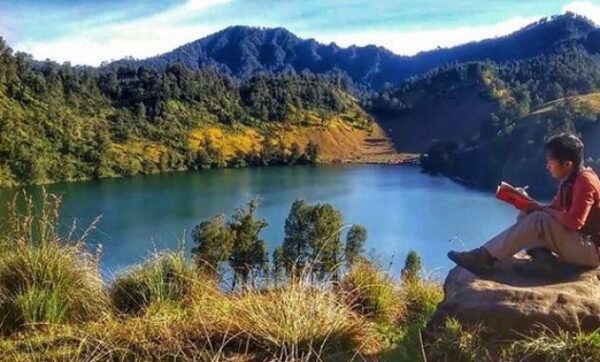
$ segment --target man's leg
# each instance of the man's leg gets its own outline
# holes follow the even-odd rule
[[[536,246],[547,246],[541,237],[541,233],[536,227],[535,219],[539,217],[540,212],[535,212],[528,214],[520,212],[517,217],[517,222],[506,229],[491,239],[482,246],[489,252],[491,256],[498,260],[503,260],[511,257],[524,248]]]
[[[519,211],[517,216],[516,221],[517,223],[523,220],[528,214],[523,211]]]
[[[494,259],[501,260],[509,258],[524,248],[539,244],[541,240],[548,249],[559,255],[559,258],[565,262],[584,266],[595,267],[599,265],[600,261],[594,244],[584,239],[579,232],[567,229],[550,215],[541,211],[536,211],[526,216],[487,242],[484,247]]]
[[[529,246],[525,248],[528,254],[532,255],[536,253],[540,250],[547,251],[548,249],[545,245],[544,241],[542,240],[538,240],[533,242],[529,245]],[[518,216],[517,214],[516,222],[518,223],[528,216],[528,214],[523,211],[519,211]]]

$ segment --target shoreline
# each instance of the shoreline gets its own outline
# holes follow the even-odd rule
[[[328,159],[313,165],[336,165],[345,164],[368,165],[418,165],[420,154],[416,154],[394,153],[396,154],[377,155],[374,157],[369,157],[372,155],[366,155],[360,156],[354,159]],[[246,168],[252,168],[256,166],[247,166],[245,167],[234,167],[212,168],[204,170],[194,170],[190,169],[174,170],[170,170],[148,173],[141,173],[134,175],[106,177],[102,178],[94,178],[52,182],[42,183],[38,183],[18,184],[4,187],[0,187],[0,191],[26,187],[45,186],[60,184],[67,184],[98,181],[109,179],[120,179],[141,176],[147,176],[165,174],[178,172],[203,171],[212,170]],[[263,167],[281,166],[279,165],[268,165]],[[299,166],[297,165],[283,165],[290,167]]]
[[[420,158],[421,154],[399,153],[388,153],[390,154],[376,155],[370,154],[358,156],[354,159],[344,158],[337,158],[323,161],[318,164],[370,164],[393,165],[403,165],[407,164],[416,165],[420,165]]]

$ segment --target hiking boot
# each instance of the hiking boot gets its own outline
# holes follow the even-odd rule
[[[513,268],[521,274],[526,275],[542,277],[554,276],[559,270],[561,265],[558,258],[549,250],[544,248],[535,248],[535,250],[528,250],[527,253],[532,257],[531,260],[518,262],[514,264]]]
[[[450,251],[446,256],[459,266],[468,270],[474,274],[481,276],[489,275],[494,269],[495,260],[484,247],[479,248],[464,252]]]

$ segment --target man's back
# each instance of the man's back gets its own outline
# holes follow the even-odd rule
[[[579,230],[586,234],[591,234],[596,242],[600,244],[600,180],[595,172],[590,168],[584,168],[577,176],[570,191],[571,195],[564,194],[561,187],[552,204],[552,207],[560,212],[556,216],[563,225],[570,229]],[[566,201],[570,198],[570,202]]]

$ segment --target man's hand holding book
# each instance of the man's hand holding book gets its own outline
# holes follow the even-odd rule
[[[518,209],[527,214],[536,211],[541,211],[551,206],[539,202],[530,197],[526,191],[529,186],[521,187],[515,187],[505,182],[501,182],[497,189],[496,196],[499,199],[513,205]]]
[[[549,206],[538,202],[534,200],[532,200],[528,205],[526,209],[524,210],[523,211],[528,214],[535,211],[540,211],[544,209],[546,207],[548,207]]]
[[[539,203],[530,197],[526,192],[527,186],[523,188],[513,186],[505,182],[501,182],[497,189],[496,197],[501,200],[511,204],[521,211],[528,213],[538,210],[540,210],[545,206]]]
[[[530,201],[527,206],[523,211],[527,214],[528,214],[535,211],[540,211],[544,209],[546,207],[548,207],[548,205],[540,203],[530,197]],[[523,193],[525,196],[529,197],[528,193],[525,191],[529,188],[528,184],[527,186],[521,187],[516,187],[516,189]]]

